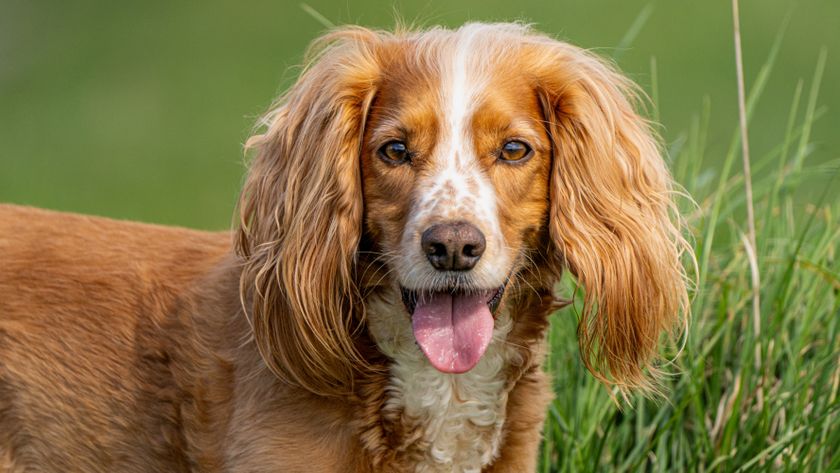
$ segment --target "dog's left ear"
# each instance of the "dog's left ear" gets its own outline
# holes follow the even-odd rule
[[[656,371],[651,362],[657,353],[660,336],[682,325],[678,323],[687,312],[688,299],[682,253],[691,251],[681,233],[681,224],[673,202],[672,181],[662,157],[654,134],[645,120],[635,112],[636,86],[602,60],[576,47],[545,38],[534,47],[536,80],[553,147],[553,159],[550,192],[551,205],[549,229],[558,264],[569,268],[586,292],[578,331],[581,356],[588,368],[603,381],[615,384],[622,389],[652,387],[648,374]]]
[[[374,52],[379,34],[360,28],[348,28],[328,34],[315,43],[310,51],[314,57],[294,85],[266,117],[267,132],[250,138],[247,147],[256,151],[240,200],[240,227],[237,234],[237,250],[244,259],[241,288],[245,300],[254,300],[249,310],[256,343],[267,366],[282,379],[319,394],[341,394],[347,391],[357,369],[366,365],[354,344],[353,334],[361,322],[359,294],[353,276],[357,247],[360,239],[363,209],[360,170],[360,152],[365,118],[373,96],[379,68]]]

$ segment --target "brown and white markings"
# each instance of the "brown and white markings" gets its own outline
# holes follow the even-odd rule
[[[390,33],[351,27],[331,32],[314,44],[310,62],[297,81],[264,118],[265,129],[247,143],[255,155],[240,199],[240,223],[233,233],[213,234],[4,206],[0,214],[0,471],[533,471],[549,390],[541,367],[548,314],[557,306],[553,287],[563,270],[570,270],[586,290],[579,334],[583,361],[598,377],[623,389],[650,387],[649,369],[661,334],[678,327],[687,303],[681,255],[686,248],[671,198],[671,181],[647,122],[635,112],[635,87],[600,58],[516,24],[468,24],[460,28]]]

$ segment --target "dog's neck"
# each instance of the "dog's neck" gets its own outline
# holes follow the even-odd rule
[[[402,453],[401,464],[416,471],[479,471],[493,461],[499,451],[510,383],[510,365],[521,365],[520,354],[506,341],[513,324],[509,313],[503,307],[496,318],[493,340],[478,365],[468,372],[456,375],[439,372],[429,363],[415,342],[410,322],[397,294],[385,294],[368,299],[366,310],[370,331],[380,351],[391,360],[381,412],[383,420],[393,425],[401,438],[395,448]]]

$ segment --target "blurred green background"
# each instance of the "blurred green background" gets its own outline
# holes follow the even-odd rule
[[[228,1],[178,2],[151,0],[141,2],[0,0],[0,201],[215,230],[228,227],[244,169],[242,146],[256,118],[292,79],[306,45],[325,28],[297,2],[271,1],[234,2]],[[375,2],[368,0],[311,0],[306,4],[333,22],[390,28],[396,16],[422,24],[458,25],[467,20],[524,20],[549,33],[616,58],[622,69],[651,92],[651,59],[655,57],[659,114],[667,143],[678,143],[707,100],[711,108],[709,173],[714,173],[728,146],[737,120],[730,1],[573,1],[501,0]],[[753,81],[786,17],[790,19],[777,64],[750,128],[754,154],[766,153],[782,134],[797,80],[811,79],[821,46],[829,52],[819,103],[827,110],[815,126],[812,162],[836,158],[840,149],[840,61],[840,0],[751,0],[742,2],[741,9],[747,87]],[[646,20],[628,48],[616,49],[636,19]]]
[[[758,251],[750,257],[741,238],[746,222],[739,146],[732,140],[738,122],[730,0],[438,1],[309,0],[305,8],[296,2],[49,1],[0,0],[0,201],[122,218],[210,229],[228,228],[245,168],[242,146],[259,114],[294,80],[305,46],[325,29],[323,20],[389,28],[397,17],[419,24],[456,26],[468,20],[533,22],[538,29],[611,57],[656,100],[650,115],[660,121],[676,177],[699,202],[696,208],[681,201],[700,265],[692,303],[692,321],[679,357],[674,349],[665,356],[675,360],[674,376],[667,377],[668,402],[653,403],[635,395],[621,411],[579,361],[575,339],[576,305],[553,314],[546,368],[552,375],[557,396],[550,406],[541,453],[541,471],[575,472],[628,471],[785,472],[840,471],[838,414],[840,410],[840,276],[837,260],[840,250],[840,180],[829,181],[840,167],[840,0],[741,0],[741,21],[748,94],[782,29],[783,41],[750,123]],[[760,316],[750,316],[755,295],[750,281],[760,273]],[[827,53],[824,72],[816,71],[822,52]]]

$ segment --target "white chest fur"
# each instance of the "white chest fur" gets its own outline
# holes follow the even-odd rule
[[[408,318],[404,313],[401,305],[394,305],[378,299],[367,306],[370,328],[380,349],[393,360],[385,415],[406,424],[408,455],[416,463],[418,472],[479,472],[498,455],[508,393],[505,389],[505,369],[515,351],[508,348],[505,341],[512,325],[509,315],[500,311],[495,324],[493,340],[479,363],[469,372],[457,375],[442,373],[431,366],[416,344]]]

